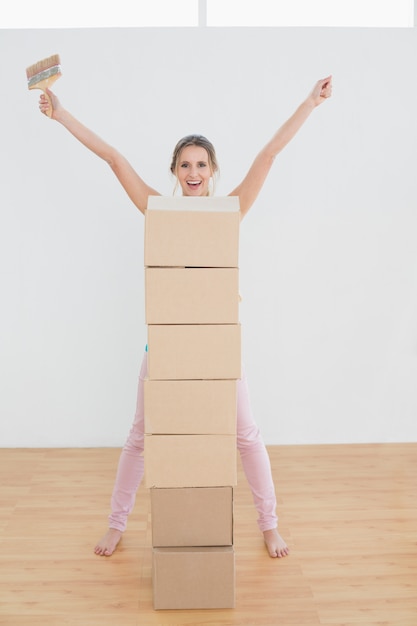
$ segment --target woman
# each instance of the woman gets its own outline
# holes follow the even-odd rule
[[[276,500],[269,459],[265,446],[251,412],[245,374],[238,383],[237,428],[237,443],[245,473],[249,483],[258,515],[258,522],[270,557],[283,557],[288,555],[289,549],[277,530]],[[136,492],[144,474],[143,449],[143,382],[147,372],[147,356],[145,352],[139,379],[136,416],[121,455],[111,502],[112,513],[109,517],[109,529],[93,550],[97,555],[110,556],[116,548],[126,527],[128,516],[134,505]],[[239,196],[241,219],[247,213],[257,197],[276,156],[294,136],[315,108],[332,94],[332,76],[318,81],[309,95],[299,106],[294,113],[277,131],[256,157],[242,182],[228,195]],[[45,95],[41,96],[39,106],[41,113],[48,114],[52,106],[51,118],[59,122],[83,144],[109,164],[132,201],[143,214],[150,195],[160,195],[156,190],[147,185],[123,156],[82,124],[63,108],[55,95],[48,90],[49,102]],[[184,196],[208,196],[219,166],[212,144],[203,136],[193,135],[180,140],[174,150],[171,167]]]

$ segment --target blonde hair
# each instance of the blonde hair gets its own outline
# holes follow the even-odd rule
[[[212,178],[212,188],[211,192],[209,191],[208,195],[214,194],[215,184],[215,180],[219,173],[219,168],[216,153],[213,144],[204,136],[196,134],[192,134],[184,137],[178,141],[174,149],[171,161],[170,171],[176,178],[176,183],[173,194],[175,195],[178,185],[177,168],[180,155],[183,149],[189,146],[196,146],[204,148],[208,155],[208,161]]]

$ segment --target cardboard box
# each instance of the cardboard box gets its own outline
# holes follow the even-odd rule
[[[153,603],[155,609],[198,609],[231,608],[235,607],[235,563],[233,547],[214,547],[174,548],[153,548]]]
[[[208,212],[231,212],[238,213],[240,209],[239,200],[237,196],[175,196],[149,196],[147,208],[149,210]]]
[[[241,328],[239,324],[223,325],[148,325],[148,379],[170,380],[213,379],[238,379],[241,375]]]
[[[150,488],[154,487],[165,488],[200,487],[234,486],[237,481],[236,436],[228,435],[145,435],[144,442],[145,474],[145,487]]]
[[[233,544],[233,487],[219,487],[217,488],[194,488],[162,489],[154,488],[150,490],[151,498],[152,542],[153,547],[170,547],[225,546]]]
[[[152,380],[146,379],[144,383],[144,399],[145,433],[150,434],[223,434],[236,435],[237,396],[237,380]]]
[[[197,198],[184,197],[180,198],[157,196],[150,196],[145,214],[145,241],[144,246],[145,266],[186,267],[238,267],[240,213],[239,208],[239,201],[237,197]]]
[[[145,268],[145,315],[147,324],[236,324],[239,320],[239,280],[238,269],[234,268]]]

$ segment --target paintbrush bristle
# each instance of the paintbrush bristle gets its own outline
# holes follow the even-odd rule
[[[28,81],[29,87],[34,84],[38,83],[46,77],[46,78],[54,75],[61,74],[60,58],[58,54],[55,54],[34,64],[26,69],[26,73]]]

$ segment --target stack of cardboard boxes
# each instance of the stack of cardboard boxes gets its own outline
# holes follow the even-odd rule
[[[236,483],[236,423],[237,381],[241,374],[238,274],[239,206],[237,198],[180,198],[150,197],[145,219],[145,296],[148,331],[148,377],[145,383],[145,484],[151,491],[153,562],[153,596],[155,609],[228,608],[234,606],[233,487]]]

